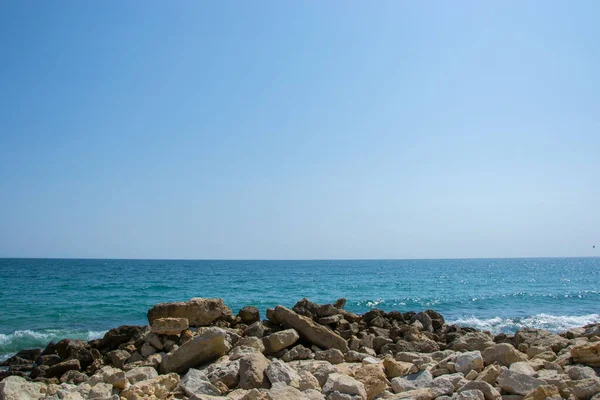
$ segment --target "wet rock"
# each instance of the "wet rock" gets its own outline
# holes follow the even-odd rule
[[[518,348],[523,345],[527,347],[537,347],[550,349],[556,353],[569,345],[569,340],[556,334],[540,329],[526,328],[516,332],[515,337],[515,346]]]
[[[347,352],[349,349],[346,341],[341,337],[332,331],[316,323],[310,319],[282,306],[277,306],[274,311],[276,319],[284,325],[293,328],[300,333],[300,335],[312,343],[322,348],[328,349],[335,348],[343,352]]]
[[[219,328],[209,328],[189,341],[185,343],[177,349],[165,355],[160,365],[160,370],[162,374],[173,372],[184,373],[190,368],[216,359],[225,354],[231,349],[231,345],[227,339],[227,333]]]
[[[309,318],[314,318],[312,317],[317,316],[318,312],[320,306],[317,304],[311,301],[306,298],[304,298],[299,301],[293,306],[292,311],[293,311],[300,315],[305,316]],[[276,314],[275,317],[278,321]]]
[[[67,360],[75,359],[79,361],[81,368],[85,368],[93,363],[94,359],[92,354],[91,347],[87,342],[80,340],[63,339],[56,344],[56,352],[62,359]]]
[[[161,303],[156,305],[148,311],[148,319],[151,326],[156,318],[162,318],[171,317],[188,319],[190,326],[206,326],[218,320],[227,319],[232,319],[232,314],[231,309],[225,305],[222,299],[200,298],[194,298],[189,301],[183,302]]]
[[[127,343],[131,341],[136,337],[140,335],[148,327],[141,326],[137,326],[126,325],[116,328],[110,329],[99,342],[98,347],[103,354],[112,350],[116,350],[120,345]]]

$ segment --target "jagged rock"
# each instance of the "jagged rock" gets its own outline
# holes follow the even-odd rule
[[[201,395],[221,396],[221,391],[209,381],[205,373],[196,369],[190,368],[184,377],[180,380],[179,386],[188,396]]]
[[[167,399],[171,392],[178,386],[180,379],[176,373],[169,373],[169,374],[157,376],[158,377],[152,379],[141,381],[123,390],[120,395],[122,400],[140,400],[144,399],[161,400]]]
[[[367,395],[367,399],[371,400],[385,391],[388,387],[388,382],[381,366],[372,364],[370,365],[364,365],[355,371],[354,378],[363,384]]]
[[[474,390],[478,390],[482,392],[484,396],[485,400],[498,400],[502,399],[501,394],[493,386],[486,382],[482,381],[472,381],[467,383],[458,389],[458,394],[468,391]]]
[[[435,397],[445,396],[449,396],[453,394],[454,390],[454,386],[451,380],[444,377],[441,377],[434,379],[432,383],[428,388],[434,393]]]
[[[117,370],[109,375],[105,378],[105,382],[112,385],[113,387],[118,389],[122,389],[126,388],[129,384],[129,382],[124,371]]]
[[[284,383],[278,383],[274,384],[272,388],[266,392],[266,399],[271,400],[310,400],[305,394],[294,387],[285,385]]]
[[[396,394],[388,398],[388,400],[398,400],[402,399],[419,400],[432,400],[436,397],[434,392],[428,388],[420,388],[414,389]]]
[[[538,347],[550,349],[556,353],[569,345],[569,340],[554,333],[539,329],[527,328],[516,332],[515,337],[515,345],[518,349],[522,345],[529,347]]]
[[[578,380],[594,378],[599,378],[593,368],[589,367],[579,366],[571,366],[567,369],[567,373],[572,380]]]
[[[485,400],[484,394],[480,390],[474,389],[470,390],[466,390],[458,394],[458,395],[455,400]]]
[[[299,389],[303,391],[310,389],[321,390],[321,387],[317,378],[310,372],[305,370],[299,371],[300,380]]]
[[[125,343],[129,342],[140,334],[147,329],[147,327],[139,326],[124,325],[119,327],[111,329],[106,333],[99,343],[98,347],[102,353],[105,353],[117,349],[121,345]]]
[[[64,373],[60,378],[60,382],[63,383],[67,382],[68,383],[78,384],[87,381],[89,377],[85,374],[75,369],[73,369]]]
[[[219,328],[208,328],[203,332],[187,342],[177,349],[165,355],[160,365],[160,370],[162,374],[172,372],[184,373],[190,368],[213,360],[225,354],[231,349],[231,345],[227,339],[227,333]]]
[[[246,336],[250,336],[254,337],[261,338],[264,336],[265,332],[265,327],[262,323],[262,322],[258,321],[248,326],[244,331],[244,335]]]
[[[504,390],[509,393],[524,395],[528,394],[539,386],[546,384],[546,382],[540,379],[524,374],[506,369],[501,372],[498,378],[498,385]]]
[[[123,368],[123,367],[125,363],[131,356],[131,354],[125,350],[113,350],[106,354],[106,357],[112,365],[118,368]]]
[[[300,384],[301,378],[299,374],[294,370],[288,366],[283,362],[279,360],[275,359],[270,363],[266,369],[266,374],[268,378],[272,385],[279,383],[283,383],[286,385],[292,386],[296,388],[300,388]]]
[[[408,391],[421,388],[427,388],[433,381],[433,376],[429,371],[425,370],[417,373],[408,375],[403,377],[397,377],[391,380],[391,385],[394,392],[397,393]]]
[[[261,353],[254,353],[243,357],[240,359],[239,370],[239,387],[243,389],[264,388],[269,388],[269,381],[266,374],[266,370],[269,364],[269,360]]]
[[[390,356],[384,357],[383,363],[385,370],[387,378],[391,379],[397,377],[406,375],[418,372],[418,368],[413,364],[408,362],[398,361]]]
[[[158,375],[157,371],[151,367],[136,367],[126,372],[125,375],[126,379],[132,384],[135,384],[139,382],[156,378]]]
[[[589,338],[596,336],[600,336],[600,323],[596,324],[594,324],[586,325],[582,334],[580,335]]]
[[[541,385],[523,397],[523,400],[544,400],[550,397],[557,396],[561,398],[559,391],[557,387],[552,385]]]
[[[330,349],[322,351],[317,351],[315,354],[315,360],[322,360],[330,362],[332,364],[339,364],[345,361],[344,354],[340,350],[333,348],[335,349]]]
[[[501,344],[496,344],[483,350],[482,355],[486,365],[489,365],[497,362],[505,366],[510,366],[512,363],[522,361],[527,361],[527,356],[523,353],[514,348],[513,346],[507,343],[499,343]]]
[[[454,367],[456,372],[460,372],[466,374],[473,370],[477,372],[482,372],[484,365],[484,360],[479,350],[474,351],[462,353],[457,356],[454,361]]]
[[[67,360],[75,359],[79,361],[81,368],[85,368],[93,363],[94,359],[91,349],[91,346],[86,342],[82,340],[63,339],[56,344],[56,352],[62,359]]]
[[[482,332],[471,332],[457,338],[451,343],[449,347],[453,350],[458,351],[471,351],[478,350],[483,352],[487,348],[496,345],[490,336]]]
[[[289,362],[295,360],[302,360],[309,359],[313,354],[311,350],[301,345],[297,345],[281,357],[282,361]]]
[[[349,350],[347,343],[343,338],[327,328],[316,323],[310,319],[282,306],[277,306],[274,311],[276,318],[284,325],[293,328],[300,333],[300,335],[312,343],[324,349],[335,348],[345,353]]]
[[[577,345],[571,348],[570,352],[574,362],[583,364],[592,367],[600,367],[600,342],[588,343],[590,344]]]
[[[569,388],[572,393],[577,399],[581,399],[586,400],[599,393],[600,393],[600,378],[592,378],[590,379],[586,379],[574,381],[568,381],[567,384]]]
[[[112,395],[113,390],[113,386],[111,384],[100,382],[92,387],[88,393],[87,399],[92,400],[103,400],[110,399]]]
[[[61,361],[61,357],[56,354],[49,354],[45,355],[41,355],[38,359],[38,363],[41,365],[45,365],[49,366],[54,365],[60,362]]]
[[[183,331],[189,328],[189,322],[187,318],[164,317],[162,318],[155,318],[152,323],[152,333],[163,335],[178,335]]]
[[[0,398],[3,400],[38,400],[44,397],[44,394],[46,390],[46,384],[35,382],[29,382],[23,377],[12,375],[0,381]]]
[[[486,366],[483,371],[479,374],[475,380],[476,381],[483,381],[493,385],[496,381],[501,371],[501,367],[495,364],[494,364]]]
[[[156,305],[148,311],[148,322],[152,325],[155,319],[160,318],[172,317],[181,318],[187,318],[190,326],[205,326],[210,324],[217,320],[232,318],[232,312],[230,308],[225,305],[222,299],[218,298],[194,298],[187,302],[183,302],[161,303]]]
[[[293,306],[292,310],[298,314],[310,318],[317,315],[319,309],[319,305],[311,301],[306,298],[304,298],[299,301]],[[274,315],[277,321],[278,321],[277,317],[278,316]]]
[[[224,358],[208,366],[204,371],[211,382],[218,387],[224,385],[229,388],[233,388],[237,386],[239,382],[239,376],[240,360],[235,360],[231,361],[224,357]]]
[[[336,391],[342,394],[357,395],[363,400],[367,400],[367,394],[365,389],[364,384],[353,378],[349,376],[337,373],[331,373],[328,377],[326,382],[323,387],[323,393],[327,395],[335,391]]]
[[[71,359],[54,365],[49,367],[45,372],[45,376],[48,378],[56,377],[60,377],[68,371],[73,370],[80,370],[81,366],[79,360],[75,359]]]
[[[265,349],[266,353],[273,353],[277,352],[294,344],[299,338],[298,332],[293,329],[287,329],[282,331],[276,332],[263,338],[263,342]]]

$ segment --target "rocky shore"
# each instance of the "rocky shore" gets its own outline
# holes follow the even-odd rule
[[[384,399],[541,400],[545,399],[600,400],[600,324],[590,325],[559,334],[536,329],[524,329],[513,335],[495,335],[469,328],[446,324],[443,316],[432,310],[417,313],[385,312],[375,309],[360,316],[346,311],[344,298],[322,306],[303,298],[291,309],[281,306],[267,310],[264,321],[255,307],[244,307],[235,317],[221,299],[196,298],[186,302],[158,304],[148,311],[149,326],[123,326],[110,330],[103,338],[89,342],[65,339],[41,349],[23,350],[5,362],[0,375],[0,400],[152,400],[177,399],[294,400],[298,399],[359,400]]]

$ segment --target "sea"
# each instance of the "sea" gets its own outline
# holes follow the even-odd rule
[[[357,260],[264,261],[254,260],[123,260],[101,259],[0,259],[0,362],[21,349],[45,346],[48,342],[68,338],[81,338],[90,340],[101,337],[108,329],[126,324],[147,324],[146,313],[155,303],[187,300],[196,297],[220,297],[236,313],[242,306],[251,305],[259,308],[263,317],[266,308],[280,304],[291,307],[304,296],[317,303],[330,303],[341,297],[347,298],[346,309],[360,314],[376,307],[383,310],[415,311],[435,309],[449,322],[495,332],[513,332],[524,327],[533,327],[558,332],[600,321],[600,258],[520,258],[514,259]]]

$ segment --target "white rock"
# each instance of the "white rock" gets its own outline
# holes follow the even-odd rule
[[[484,365],[484,361],[480,351],[476,351],[466,352],[458,355],[454,361],[455,365],[454,365],[456,372],[460,372],[466,374],[473,370],[477,372],[482,372]]]
[[[13,375],[3,379],[0,383],[0,398],[3,400],[37,400],[44,397],[47,387],[42,383],[29,382],[21,377]]]

